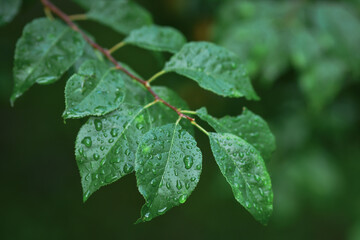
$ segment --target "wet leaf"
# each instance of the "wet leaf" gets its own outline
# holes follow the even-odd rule
[[[217,163],[222,173],[231,187],[236,200],[242,205],[253,215],[255,219],[263,224],[267,224],[268,221],[273,209],[273,195],[270,177],[268,173],[264,162],[259,152],[251,145],[239,137],[228,133],[211,133],[209,134],[211,148]]]
[[[150,26],[145,26],[139,29],[133,30],[127,38],[123,41],[128,44],[134,45],[139,47],[155,51],[164,51],[172,53],[179,51],[186,42],[186,40],[182,33],[175,29],[170,27],[164,27],[154,25]]]
[[[125,84],[123,80],[120,71],[114,68],[110,67],[104,62],[93,60],[88,60],[80,67],[79,71],[68,80],[65,90],[65,96],[66,108],[63,117],[66,118],[79,118],[87,116],[100,116],[108,113],[118,108],[123,101],[125,96]]]
[[[245,108],[244,109],[242,114],[236,117],[226,116],[219,119],[215,118],[208,114],[206,108],[202,108],[197,110],[198,116],[203,120],[210,124],[218,133],[231,133],[235,135],[240,137],[255,147],[261,154],[263,158],[267,160],[270,159],[272,153],[276,147],[275,138],[270,129],[267,123],[259,116],[255,114],[249,110]]]
[[[250,100],[255,100],[259,99],[255,92],[247,75],[245,68],[239,61],[238,57],[226,49],[211,43],[205,42],[192,42],[186,44],[179,52],[174,55],[166,65],[164,69],[167,72],[174,72],[187,77],[195,81],[203,88],[211,91],[222,96],[231,97],[245,97]]]
[[[14,69],[14,79],[15,83],[13,93],[10,99],[12,103],[35,83],[44,84],[49,84],[58,80],[64,72],[68,70],[82,54],[85,43],[81,35],[57,20],[51,21],[45,18],[41,18],[33,21],[25,26],[23,33],[16,46]]]
[[[141,218],[137,222],[149,221],[155,217],[163,214],[173,207],[184,203],[195,188],[199,180],[202,166],[202,155],[200,150],[196,145],[195,139],[179,125],[175,124],[169,124],[150,130],[142,139],[137,151],[135,163],[137,183],[140,192],[144,197],[146,202],[141,211]]]

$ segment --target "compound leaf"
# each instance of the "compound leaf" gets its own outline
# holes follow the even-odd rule
[[[66,118],[79,118],[87,116],[100,116],[108,113],[118,108],[124,99],[125,93],[125,85],[120,71],[110,67],[104,62],[93,60],[89,60],[84,62],[77,73],[72,76],[67,82],[65,90],[65,96],[66,108],[63,117]]]
[[[163,214],[171,208],[184,203],[196,186],[199,180],[202,166],[202,155],[200,150],[196,145],[195,139],[178,124],[169,124],[152,130],[145,134],[139,145],[136,155],[136,164],[135,164],[137,183],[140,193],[144,196],[146,203],[141,210],[141,218],[137,222],[149,221],[155,217]]]
[[[91,4],[90,10],[87,14],[88,18],[94,20],[107,26],[120,33],[125,34],[129,34],[133,30],[139,28],[143,26],[152,24],[152,18],[149,12],[137,4],[133,1],[125,0],[98,0]]]
[[[269,159],[276,146],[275,138],[270,129],[267,123],[259,116],[255,114],[249,110],[245,108],[244,109],[242,114],[236,117],[226,116],[220,119],[217,119],[208,114],[206,108],[202,108],[196,111],[200,118],[208,123],[219,133],[231,133],[235,135],[240,137],[255,147],[261,154],[264,159]]]
[[[21,0],[0,0],[0,26],[10,22],[14,17],[17,13],[19,9],[21,4]]]
[[[231,187],[236,200],[248,210],[253,215],[255,219],[263,224],[267,224],[268,221],[273,209],[273,195],[270,177],[268,173],[264,162],[259,152],[251,145],[239,137],[229,133],[210,133],[209,135],[211,148],[217,163],[222,173]]]
[[[35,83],[44,84],[49,84],[58,80],[64,72],[68,70],[82,54],[85,43],[80,34],[56,20],[51,21],[45,18],[41,18],[33,21],[25,26],[22,36],[17,42],[15,54],[14,75],[15,86],[11,98],[12,103],[19,97],[29,88]]]
[[[187,77],[195,81],[203,88],[211,91],[222,96],[231,97],[245,97],[250,100],[255,100],[259,99],[254,90],[243,66],[239,62],[238,57],[224,48],[208,42],[191,42],[184,45],[184,47],[169,60],[166,64],[164,71],[169,72],[174,72]]]
[[[145,26],[139,29],[133,30],[130,34],[124,41],[125,43],[134,45],[143,48],[150,50],[157,51],[164,51],[172,53],[178,52],[186,42],[186,40],[182,33],[175,29],[170,27],[164,27],[152,25],[153,26]]]

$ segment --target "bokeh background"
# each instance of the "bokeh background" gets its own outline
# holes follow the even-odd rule
[[[215,163],[205,135],[196,132],[203,155],[204,167],[199,185],[185,204],[148,223],[134,225],[144,201],[137,190],[134,175],[127,176],[116,183],[101,189],[83,205],[80,179],[74,156],[74,141],[83,120],[63,121],[64,99],[63,89],[71,71],[55,84],[47,86],[35,86],[17,101],[14,108],[10,107],[9,99],[13,86],[12,77],[13,57],[16,41],[20,37],[24,25],[34,18],[43,16],[42,6],[38,0],[24,0],[19,13],[12,22],[0,28],[0,174],[1,188],[0,239],[293,239],[360,240],[360,5],[360,1],[313,1],[173,0],[138,1],[152,13],[157,24],[174,26],[182,31],[189,40],[208,40],[229,47],[240,56],[248,67],[255,87],[262,99],[258,102],[248,102],[241,99],[224,99],[201,89],[193,82],[185,78],[170,74],[160,78],[156,84],[169,86],[177,91],[189,104],[192,109],[207,105],[210,113],[218,117],[225,115],[239,115],[243,105],[266,119],[277,138],[277,149],[268,165],[274,188],[274,213],[267,227],[256,222],[234,199],[230,189]],[[156,54],[133,47],[126,47],[115,54],[118,59],[127,63],[146,78],[158,71],[169,56]],[[94,22],[80,22],[81,26],[93,35],[101,45],[109,47],[118,42],[124,37]],[[66,12],[72,14],[83,12],[78,6],[70,1],[53,0]]]

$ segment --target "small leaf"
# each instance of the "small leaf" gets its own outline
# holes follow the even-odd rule
[[[163,214],[171,208],[184,203],[196,186],[199,180],[202,166],[202,155],[200,150],[196,145],[195,139],[179,125],[172,124],[153,129],[144,135],[138,148],[136,155],[136,165],[135,163],[137,183],[140,192],[144,197],[147,203],[142,207],[141,214],[141,218],[137,222],[149,221],[155,217]]]
[[[150,126],[148,119],[145,115],[144,108],[135,105],[123,104],[121,108],[103,117],[94,117],[89,119],[81,128],[76,141],[76,158],[82,180],[83,191],[85,202],[90,196],[93,193],[101,187],[111,183],[134,171],[134,165],[135,155],[139,141],[143,134],[149,130]]]
[[[8,23],[14,18],[18,11],[21,5],[21,0],[0,0],[0,26],[4,25],[4,24]]]
[[[208,114],[206,108],[202,108],[197,110],[198,116],[203,120],[210,124],[218,133],[231,133],[235,135],[240,137],[255,147],[261,154],[265,160],[270,159],[272,153],[276,147],[275,138],[270,129],[267,123],[259,116],[253,113],[249,110],[245,108],[242,114],[236,117],[226,116],[220,119],[217,119]]]
[[[211,43],[205,42],[192,42],[184,45],[184,47],[169,60],[164,69],[167,72],[174,72],[187,77],[197,82],[203,88],[211,91],[222,96],[231,97],[245,97],[250,100],[255,100],[259,99],[254,90],[243,66],[240,64],[237,56],[226,49]]]
[[[79,33],[74,31],[57,20],[51,21],[45,18],[41,18],[33,21],[25,26],[22,36],[17,42],[15,54],[14,73],[14,78],[15,84],[13,93],[10,99],[12,103],[19,97],[29,88],[35,83],[44,84],[49,84],[58,80],[65,71],[69,69],[82,54],[85,42]]]
[[[99,0],[92,3],[90,10],[87,15],[89,19],[91,19],[108,26],[114,30],[120,33],[125,34],[129,34],[133,30],[139,28],[143,26],[152,24],[152,18],[149,12],[137,4],[133,1],[125,0]]]
[[[253,215],[255,219],[263,224],[267,224],[268,221],[273,209],[273,196],[270,177],[266,169],[265,163],[259,153],[255,148],[239,137],[228,133],[211,133],[209,134],[211,148],[217,163],[222,173],[231,187],[237,201],[242,205]]]
[[[73,75],[67,82],[65,90],[65,96],[66,108],[63,117],[66,118],[79,118],[87,116],[100,116],[108,113],[118,108],[124,99],[125,91],[125,85],[119,70],[110,67],[104,62],[92,60],[87,60],[80,68],[78,73]]]
[[[169,27],[162,27],[153,25],[151,26],[145,26],[139,29],[133,30],[130,34],[124,41],[125,43],[134,45],[143,48],[155,51],[164,51],[172,53],[178,52],[186,42],[185,37],[177,30],[173,28]]]

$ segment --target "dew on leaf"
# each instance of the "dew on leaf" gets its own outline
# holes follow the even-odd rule
[[[193,165],[194,161],[192,156],[185,156],[183,160],[185,165],[186,170],[187,169],[190,169]]]
[[[90,137],[85,137],[82,141],[82,142],[86,147],[90,148],[92,145],[92,141]]]
[[[176,187],[178,190],[181,190],[183,186],[180,180],[177,180]]]
[[[126,163],[123,168],[123,171],[128,174],[129,173],[131,173],[134,169],[134,167],[128,163]]]
[[[93,157],[95,161],[98,161],[100,157],[99,154],[95,153],[94,155],[93,153]]]
[[[182,204],[186,202],[187,198],[187,196],[185,195],[181,195],[183,196],[180,196],[179,200],[180,204]]]

